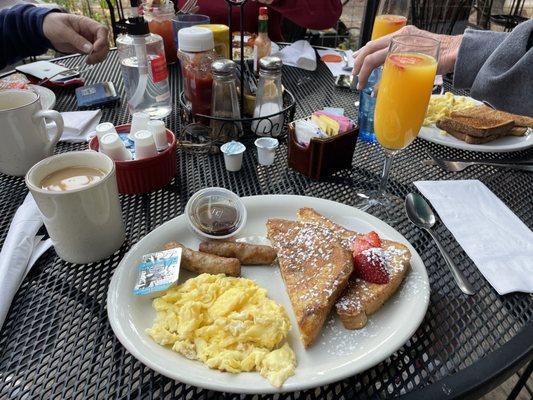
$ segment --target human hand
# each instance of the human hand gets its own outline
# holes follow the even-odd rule
[[[354,63],[352,74],[358,76],[357,90],[362,90],[366,85],[369,76],[373,69],[377,68],[384,63],[387,55],[388,49],[393,37],[399,35],[415,35],[427,37],[440,41],[440,52],[438,64],[437,74],[445,74],[453,71],[458,52],[462,39],[462,35],[453,36],[436,34],[419,29],[414,26],[408,25],[393,33],[369,42],[363,47],[353,53]]]
[[[56,50],[66,53],[75,53],[88,54],[87,63],[92,64],[100,62],[104,60],[109,50],[108,39],[108,29],[99,23],[87,17],[65,13],[52,12],[46,15],[43,22],[43,33],[53,45]]]

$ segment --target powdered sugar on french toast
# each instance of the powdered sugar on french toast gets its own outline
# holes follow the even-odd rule
[[[366,257],[369,262],[374,261],[378,262],[385,267],[390,276],[399,271],[403,270],[404,267],[402,263],[397,261],[399,257],[404,258],[408,257],[409,253],[407,249],[399,249],[393,246],[390,246],[386,248],[379,248],[375,247],[362,251],[361,254]]]
[[[390,333],[397,322],[392,322],[390,318],[397,319],[396,314],[400,312],[397,305],[404,304],[408,304],[414,301],[419,302],[425,302],[429,293],[427,289],[426,282],[422,275],[415,271],[411,271],[407,276],[396,294],[383,307],[379,312],[370,316],[367,323],[362,329],[352,330],[345,329],[339,317],[331,313],[320,336],[314,346],[318,348],[323,349],[331,356],[348,356],[356,352],[360,353],[372,348],[375,344],[375,340],[382,340]],[[345,301],[357,301],[351,299]],[[338,306],[341,301],[336,303]]]
[[[308,273],[300,273],[298,284],[307,289],[298,296],[297,300],[305,303],[312,302],[316,299],[318,304],[321,299],[328,298],[337,291],[342,282],[340,282],[337,275],[339,271],[335,266],[335,249],[339,247],[337,236],[332,230],[311,223],[300,223],[284,232],[277,231],[272,241],[275,248],[278,253],[278,258],[286,270],[291,270],[297,273],[301,271],[304,264]],[[321,276],[320,282],[327,282],[327,286],[316,286],[317,275]],[[316,275],[308,271],[316,267]]]

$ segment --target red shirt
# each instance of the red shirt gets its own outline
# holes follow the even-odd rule
[[[278,41],[282,40],[281,29],[281,22],[282,18],[286,18],[299,25],[306,28],[319,30],[323,29],[327,29],[335,25],[341,14],[342,10],[341,0],[274,0],[271,4],[266,6],[269,8],[269,36],[273,41]],[[198,0],[199,9],[198,13],[208,15],[211,19],[211,23],[228,25],[228,7],[225,0]],[[244,31],[252,33],[257,32],[257,23],[259,11],[259,7],[267,5],[252,0],[248,0],[244,7],[245,12],[244,21]],[[239,15],[238,8],[234,5],[232,17],[233,31],[239,31]],[[183,6],[186,0],[178,0],[179,7]]]

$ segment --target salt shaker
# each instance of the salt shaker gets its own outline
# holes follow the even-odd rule
[[[233,61],[226,59],[221,59],[212,63],[212,69],[213,81],[212,92],[211,115],[214,117],[220,117],[235,120],[240,120],[240,111],[236,85],[236,65]],[[238,122],[212,119],[210,124],[211,128],[211,136],[214,141],[224,143],[230,140],[238,138],[242,132],[242,125]]]
[[[153,136],[151,132],[147,130],[141,130],[134,133],[133,135],[135,146],[135,154],[136,159],[150,158],[158,154]]]
[[[259,62],[259,81],[253,118],[264,117],[277,114],[269,118],[259,119],[252,122],[252,131],[261,136],[280,136],[283,127],[284,117],[282,112],[283,108],[281,77],[282,60],[278,57],[263,57]]]
[[[132,156],[130,152],[125,147],[124,143],[116,133],[108,133],[99,138],[99,151],[105,154],[115,161],[124,161],[131,160]]]
[[[147,126],[148,130],[152,133],[155,143],[157,150],[161,151],[165,150],[168,146],[165,123],[160,120],[153,120],[148,122]]]

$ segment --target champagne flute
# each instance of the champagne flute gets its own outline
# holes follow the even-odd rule
[[[394,32],[400,29],[406,25],[410,7],[410,0],[381,0],[380,3],[377,15],[375,18],[371,38],[371,40],[375,40],[381,37]]]
[[[374,120],[374,128],[377,139],[381,146],[385,156],[385,161],[382,176],[377,190],[373,192],[357,194],[360,198],[357,206],[363,210],[378,214],[384,214],[387,222],[395,222],[392,217],[394,210],[403,205],[403,200],[386,192],[389,174],[394,156],[409,145],[416,137],[422,125],[432,91],[434,79],[436,74],[440,43],[434,39],[415,35],[399,35],[392,39],[384,66],[377,96]]]

